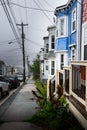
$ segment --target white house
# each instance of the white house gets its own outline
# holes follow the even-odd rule
[[[48,79],[48,75],[49,69],[48,71],[49,67],[48,55],[49,51],[49,37],[47,36],[45,37],[43,37],[44,43],[44,70],[43,83],[45,83],[46,84]]]
[[[55,52],[54,54],[55,48],[55,34],[56,26],[54,25],[52,26],[50,26],[47,28],[49,40],[49,50],[48,54],[49,68],[49,74],[48,72],[49,76],[48,79],[49,77],[49,79],[53,77],[55,73]]]

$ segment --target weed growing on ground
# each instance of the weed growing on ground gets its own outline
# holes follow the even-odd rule
[[[33,92],[34,96],[36,96],[36,99],[38,104],[40,108],[36,114],[32,116],[32,117],[29,121],[36,124],[36,125],[40,126],[46,130],[84,130],[72,114],[69,110],[69,106],[67,102],[66,101],[65,97],[63,95],[58,97],[57,99],[56,97],[56,101],[54,97],[54,96],[50,94],[51,96],[51,100],[47,100],[46,95],[45,87],[40,81],[36,81],[37,94],[36,92]]]

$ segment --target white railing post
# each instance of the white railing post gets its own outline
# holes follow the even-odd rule
[[[72,91],[72,77],[73,79],[72,74],[72,65],[70,63],[70,78],[69,82],[70,80],[69,85],[69,95],[71,95]]]
[[[49,99],[49,82],[50,80],[48,78],[47,83],[47,99]]]
[[[85,88],[86,86],[85,91],[86,91],[85,94],[85,108],[87,112],[87,62],[86,64],[86,84]]]

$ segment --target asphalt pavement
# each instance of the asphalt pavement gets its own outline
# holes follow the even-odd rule
[[[34,83],[35,82],[31,79],[29,79],[25,85],[17,89],[18,90],[14,92],[13,95],[11,95],[7,101],[0,106],[0,122],[4,122],[2,123],[0,123],[0,130],[41,130],[43,129],[36,126],[35,125],[28,122],[28,121],[32,116],[34,114],[37,112],[37,107],[38,107],[35,100],[31,100],[34,99],[34,96],[33,96],[31,91],[34,90],[36,90]]]

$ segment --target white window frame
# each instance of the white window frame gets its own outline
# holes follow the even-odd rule
[[[58,32],[59,36],[60,37],[64,36],[64,34],[65,30],[64,32],[65,24],[65,18],[64,17],[60,18],[59,19],[59,34]],[[61,21],[63,20],[64,21],[63,25],[61,25]]]
[[[86,60],[85,57],[85,46],[87,46],[87,26],[85,26],[84,31],[84,60]]]
[[[87,32],[87,25],[84,29],[84,45],[87,45],[87,35],[86,30]],[[86,37],[86,42],[85,40]]]
[[[71,61],[74,61],[75,59],[76,50],[75,47],[71,47]],[[73,54],[73,52],[74,52],[74,53]]]
[[[82,46],[81,50],[82,48],[81,52],[81,56],[82,54],[81,60],[84,60],[85,58],[85,47],[87,44],[86,40],[85,39],[87,26],[87,22],[85,22],[82,26]]]
[[[46,55],[49,51],[49,45],[50,44],[46,43],[46,49],[45,47],[46,53]]]
[[[51,50],[54,50],[55,48],[55,35],[51,35]],[[52,37],[54,37],[54,41],[52,41]],[[54,44],[54,48],[52,48],[52,44]]]
[[[64,22],[65,22],[63,17],[62,19],[61,17],[60,22],[60,36],[64,36]]]
[[[58,29],[58,38],[67,37],[68,34],[68,17],[67,16],[63,16],[58,18],[58,22],[57,22],[57,29]],[[61,26],[61,20],[64,20],[64,23],[63,26]],[[63,31],[63,34],[61,35],[61,33]],[[62,28],[64,29],[61,31]],[[61,27],[63,27],[61,28]]]
[[[46,61],[45,69],[48,71],[48,67],[49,69],[48,65],[48,61]]]
[[[51,61],[51,75],[54,75],[55,72],[54,72],[55,71],[55,61]],[[52,64],[52,62],[54,63]],[[52,66],[53,65],[53,66]]]
[[[64,66],[64,54],[62,54],[60,55],[60,68],[63,69],[63,66]],[[62,57],[63,56],[63,57]],[[62,59],[63,58],[63,59]],[[63,61],[62,61],[63,60]]]
[[[72,33],[76,31],[76,8],[74,8],[72,12],[71,18],[72,16],[71,20],[72,18],[71,23],[71,27]],[[74,15],[75,12],[75,17]]]

